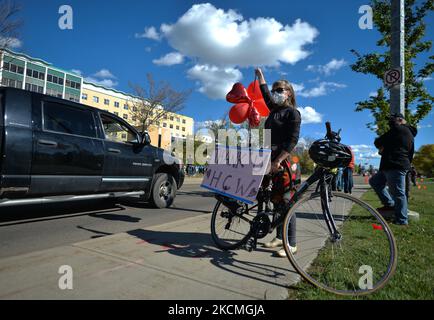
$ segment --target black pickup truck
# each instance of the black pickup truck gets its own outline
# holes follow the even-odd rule
[[[0,206],[80,200],[80,199],[109,198],[140,195],[145,201],[151,201],[157,208],[169,207],[173,202],[177,191],[183,183],[184,177],[179,161],[162,149],[150,146],[150,136],[146,133],[140,133],[122,119],[108,112],[62,99],[13,88],[0,88]]]

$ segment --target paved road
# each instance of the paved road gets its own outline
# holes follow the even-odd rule
[[[77,242],[136,229],[148,227],[200,215],[207,215],[212,209],[215,202],[209,193],[200,188],[197,180],[195,184],[187,182],[179,191],[175,204],[173,208],[157,210],[135,198],[130,198],[115,202],[111,200],[99,200],[62,203],[57,204],[0,208],[0,258],[18,255],[69,244]]]
[[[174,208],[165,210],[155,210],[146,205],[129,200],[114,205],[105,201],[62,204],[40,207],[1,209],[0,236],[0,299],[197,299],[286,299],[287,287],[299,280],[299,276],[290,265],[288,259],[275,258],[273,249],[263,248],[262,244],[274,237],[274,233],[261,240],[257,250],[250,253],[244,250],[222,252],[216,248],[209,234],[210,212],[214,202],[209,193],[202,190],[197,183],[185,185],[179,195]],[[73,271],[74,287],[70,290],[62,290],[59,284],[59,266],[70,266]],[[358,185],[355,189],[355,195],[360,195],[367,187]]]

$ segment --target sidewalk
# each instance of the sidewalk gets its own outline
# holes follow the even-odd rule
[[[173,299],[186,300],[219,299],[237,300],[242,299],[285,299],[287,295],[287,286],[299,280],[288,259],[272,257],[274,250],[265,249],[260,244],[270,240],[274,235],[261,239],[257,250],[250,253],[244,250],[229,252],[223,252],[215,248],[210,235],[210,215],[204,215],[145,229],[140,229],[69,245],[0,260],[0,299]],[[61,265],[70,265],[73,270],[73,290],[60,290],[57,284],[61,275],[58,271]],[[355,189],[355,194],[360,196],[364,189]]]

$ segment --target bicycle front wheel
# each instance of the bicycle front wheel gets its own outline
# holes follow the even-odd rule
[[[254,217],[250,212],[247,205],[243,204],[237,210],[233,207],[229,208],[219,200],[214,207],[211,219],[211,233],[213,240],[217,247],[223,250],[235,250],[245,244],[250,237],[251,233],[251,224]]]
[[[284,221],[283,229],[284,247],[291,263],[301,276],[310,283],[327,291],[340,295],[364,295],[372,293],[385,285],[396,269],[397,251],[395,240],[389,226],[377,211],[368,204],[355,197],[340,192],[333,192],[328,197],[327,206],[322,202],[320,193],[313,193],[302,198],[290,209]],[[296,215],[295,226],[292,226],[292,233],[296,233],[297,251],[294,255],[288,247],[291,234],[290,224],[292,215]],[[337,232],[329,228],[327,221],[332,216]],[[327,207],[330,214],[326,215]]]

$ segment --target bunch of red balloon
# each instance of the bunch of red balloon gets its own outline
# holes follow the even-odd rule
[[[229,113],[229,117],[232,122],[239,125],[248,119],[250,127],[255,127],[259,126],[260,120],[261,117],[265,117],[269,115],[269,110],[262,96],[259,85],[257,80],[250,84],[247,90],[242,83],[236,83],[226,97],[226,100],[231,103],[236,103],[232,107]]]

